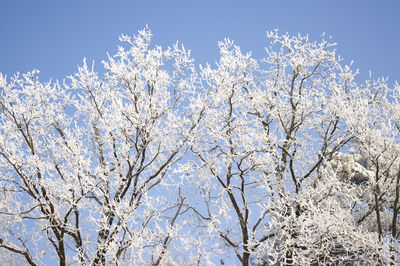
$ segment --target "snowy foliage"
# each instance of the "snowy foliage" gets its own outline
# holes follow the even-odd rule
[[[104,73],[98,73],[84,61],[77,73],[60,82],[39,82],[37,71],[8,78],[0,73],[0,250],[3,264],[24,262],[35,265],[57,262],[61,265],[196,265],[240,264],[245,265],[352,265],[395,264],[399,262],[400,142],[400,86],[388,87],[386,79],[369,80],[362,84],[356,82],[356,71],[344,65],[329,41],[313,42],[306,36],[279,35],[276,30],[266,33],[270,41],[264,58],[257,60],[227,39],[219,43],[220,56],[216,64],[196,68],[188,50],[178,44],[166,49],[151,44],[152,33],[146,28],[133,37],[121,35],[123,45],[103,63]]]

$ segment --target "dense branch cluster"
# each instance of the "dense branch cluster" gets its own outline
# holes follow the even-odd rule
[[[228,39],[219,43],[220,57],[214,66],[208,65],[196,68],[188,50],[178,44],[166,49],[151,44],[152,33],[146,28],[133,37],[121,36],[122,46],[103,63],[105,70],[101,75],[84,62],[77,72],[62,82],[39,82],[38,70],[8,78],[0,73],[0,263],[18,262],[36,265],[55,263],[62,265],[218,265],[222,264],[263,265],[348,265],[397,264],[399,259],[400,138],[400,86],[388,87],[386,79],[368,80],[359,85],[355,78],[357,72],[341,62],[330,41],[313,42],[303,36],[279,35],[276,30],[266,33],[270,41],[264,58],[257,60],[249,53],[245,54]]]

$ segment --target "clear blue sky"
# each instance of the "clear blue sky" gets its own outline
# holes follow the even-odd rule
[[[282,32],[309,34],[312,39],[318,39],[323,31],[332,36],[334,41],[338,42],[338,52],[348,62],[353,59],[362,74],[366,78],[370,69],[375,77],[389,76],[391,81],[400,79],[400,16],[400,1],[392,0],[337,0],[333,1],[315,0],[274,0],[254,1],[216,0],[179,1],[129,0],[66,0],[62,1],[38,0],[2,0],[0,6],[0,72],[10,75],[18,71],[25,72],[36,68],[41,70],[41,79],[46,80],[51,77],[62,78],[76,71],[76,66],[82,63],[83,57],[87,57],[89,62],[95,60],[98,70],[102,69],[99,63],[106,58],[106,52],[114,53],[120,33],[134,34],[148,24],[153,31],[156,43],[163,46],[172,45],[177,39],[190,50],[197,63],[214,62],[217,58],[217,41],[229,37],[245,51],[253,51],[256,57],[263,57],[263,48],[267,41],[265,37],[266,31],[277,28]]]
[[[36,68],[41,71],[41,80],[47,80],[52,77],[60,79],[75,72],[85,56],[90,63],[94,59],[97,65],[97,70],[101,70],[100,61],[106,58],[106,52],[114,53],[121,33],[133,35],[148,24],[154,35],[154,42],[163,46],[171,45],[178,40],[191,50],[197,63],[214,62],[218,56],[217,42],[227,37],[233,40],[245,51],[252,51],[257,58],[264,56],[263,49],[267,42],[266,31],[277,28],[282,32],[309,34],[312,39],[318,40],[323,32],[332,36],[334,41],[338,42],[337,51],[348,62],[354,59],[355,67],[360,68],[361,77],[368,77],[368,70],[372,71],[374,77],[389,76],[391,81],[400,80],[400,0],[241,0],[178,0],[25,0],[0,0],[0,72],[10,75],[16,72],[25,72]]]

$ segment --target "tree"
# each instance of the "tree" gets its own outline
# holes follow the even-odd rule
[[[0,218],[0,251],[33,265],[57,261],[62,265],[149,264],[223,264],[227,262],[258,265],[393,264],[399,262],[398,225],[400,178],[399,142],[400,86],[390,89],[385,78],[358,85],[350,66],[344,65],[328,41],[314,42],[303,36],[279,35],[277,31],[267,32],[272,44],[266,49],[266,58],[255,60],[250,53],[244,54],[230,39],[219,43],[220,57],[215,67],[208,65],[196,69],[188,51],[178,45],[165,49],[151,45],[151,32],[146,28],[133,38],[124,35],[119,39],[128,45],[118,48],[116,55],[103,62],[105,72],[101,76],[85,63],[64,82],[40,83],[36,71],[8,79],[0,74],[0,163],[1,175]]]
[[[393,101],[388,100],[388,90],[384,79],[361,87],[354,80],[356,72],[352,72],[350,66],[343,66],[328,41],[310,42],[307,37],[279,35],[274,31],[268,33],[272,46],[266,49],[268,56],[259,62],[266,66],[262,69],[257,61],[251,58],[251,54],[243,55],[238,47],[228,40],[220,43],[220,58],[215,69],[208,66],[202,69],[201,73],[205,86],[206,113],[197,130],[196,142],[191,149],[195,157],[186,167],[198,179],[194,186],[203,190],[203,205],[192,204],[191,209],[221,240],[221,247],[230,247],[242,265],[249,265],[254,254],[254,263],[298,265],[373,263],[378,260],[383,264],[397,261],[397,213],[398,199],[395,194],[398,152],[393,146],[398,138],[387,119],[395,112],[383,112]],[[390,227],[395,233],[382,229],[381,212],[386,214],[385,220],[393,221]],[[342,160],[345,167],[337,167],[338,160],[347,158],[353,159],[352,166]],[[363,166],[354,160],[353,156],[362,157],[368,165]],[[373,159],[366,155],[371,152],[375,153]],[[388,237],[394,241],[390,248]],[[380,190],[378,186],[383,186],[389,190]],[[353,153],[352,149],[358,150],[359,155]],[[380,155],[381,164],[376,163]],[[377,185],[378,180],[386,184]],[[377,218],[372,216],[376,209]],[[381,153],[387,153],[385,160]]]
[[[1,248],[24,256],[27,262],[34,265],[48,261],[50,256],[56,256],[61,266],[75,263],[96,265],[126,261],[138,264],[142,262],[158,264],[168,257],[167,245],[180,228],[174,225],[184,201],[170,172],[170,167],[184,157],[186,144],[199,116],[186,110],[186,102],[193,93],[194,76],[192,60],[188,52],[176,45],[172,48],[150,47],[151,33],[147,28],[133,38],[122,36],[121,40],[129,44],[127,49],[119,47],[117,54],[104,63],[106,71],[102,78],[85,64],[63,84],[40,83],[36,77],[36,71],[7,80],[1,75],[1,97],[0,158],[2,195],[1,200]]]

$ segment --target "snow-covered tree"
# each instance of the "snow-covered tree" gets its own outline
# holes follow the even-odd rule
[[[0,144],[1,194],[0,201],[1,231],[0,248],[24,256],[28,263],[35,265],[51,261],[54,256],[61,265],[120,263],[126,261],[134,264],[167,262],[173,257],[167,248],[180,231],[175,223],[184,201],[175,178],[171,175],[170,168],[185,155],[185,146],[199,118],[199,114],[191,113],[187,105],[194,92],[195,74],[189,52],[177,45],[172,48],[150,47],[151,33],[146,28],[135,37],[122,36],[121,41],[127,43],[127,47],[119,47],[116,55],[104,62],[105,72],[101,77],[84,62],[83,66],[63,83],[39,83],[36,71],[21,76],[17,75],[7,80],[5,76],[0,76],[1,100]]]
[[[257,61],[248,54],[244,54],[229,40],[220,43],[220,58],[215,67],[207,66],[201,69],[201,74],[206,112],[195,132],[195,141],[191,148],[194,159],[188,161],[183,169],[192,175],[193,189],[197,189],[204,199],[202,205],[197,199],[190,207],[208,229],[210,242],[220,238],[220,252],[227,254],[229,247],[244,266],[251,262],[269,265],[287,264],[306,265],[312,264],[392,262],[397,259],[397,244],[390,246],[390,231],[383,232],[383,215],[388,228],[389,221],[396,220],[397,211],[388,214],[399,199],[385,199],[395,197],[394,186],[398,152],[392,145],[396,138],[390,125],[385,126],[389,112],[381,112],[392,103],[388,101],[385,80],[359,85],[355,82],[356,72],[349,66],[343,64],[330,43],[324,40],[319,43],[309,41],[308,37],[281,35],[274,31],[268,33],[272,45],[266,49],[266,57]],[[376,164],[381,153],[387,153],[386,157]],[[368,141],[370,146],[366,147],[364,137],[375,138]],[[379,192],[379,186],[392,189]],[[376,218],[373,214],[373,208],[378,209]]]
[[[306,36],[279,35],[276,30],[266,33],[270,41],[264,58],[257,60],[227,39],[219,44],[220,57],[215,65],[195,67],[189,51],[178,45],[165,49],[151,44],[151,31],[145,28],[133,37],[121,35],[122,46],[103,63],[105,70],[99,74],[84,62],[77,72],[62,82],[39,82],[37,71],[9,78],[0,74],[0,251],[5,263],[22,260],[32,265],[58,262],[62,265],[72,264],[163,265],[228,264],[289,265],[394,264],[399,261],[399,230],[398,221],[400,190],[400,86],[390,89],[386,79],[356,83],[356,72],[342,61],[329,41],[313,42]]]

